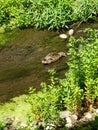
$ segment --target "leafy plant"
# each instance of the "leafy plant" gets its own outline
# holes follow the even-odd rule
[[[70,59],[68,63],[69,69],[68,74],[67,72],[66,77],[65,79],[61,79],[61,85],[63,85],[64,86],[65,98],[64,100],[67,108],[68,109],[71,111],[75,111],[75,112],[79,111],[77,112],[81,111],[82,104],[83,94],[84,90],[82,88],[84,76],[83,78],[83,71],[81,71],[81,62],[79,58],[78,51],[78,47],[77,47],[80,41],[84,41],[82,39],[78,40],[80,39],[76,40],[76,39],[72,37],[70,40],[70,44],[69,42],[70,48],[68,54],[70,57]]]
[[[81,22],[86,21],[89,19],[92,19],[94,15],[95,16],[96,16],[98,12],[98,1],[96,0],[95,1],[91,0],[77,0],[74,4],[73,8],[74,6],[73,10],[74,10],[73,16],[73,20],[78,20],[78,18]]]
[[[72,22],[77,20],[86,21],[89,19],[91,19],[98,14],[98,1],[88,0],[76,0],[78,1],[70,0],[55,0],[57,1],[51,0],[29,0],[9,0],[3,1],[5,0],[0,0],[0,26],[3,26],[4,28],[4,24],[7,28],[15,29],[14,28],[18,27],[20,28],[29,27],[44,28],[53,29],[68,28],[69,26]]]
[[[34,2],[35,6],[33,6],[34,13],[33,17],[34,21],[34,25],[37,27],[41,28],[48,27],[50,29],[57,28],[55,29],[67,27],[68,24],[71,20],[71,10],[72,12],[71,4],[71,0],[67,1],[69,0],[58,0],[54,2],[53,0],[47,1],[48,0],[42,1],[44,0],[38,0],[40,1],[36,1]]]
[[[4,130],[5,126],[6,126],[4,122],[3,121],[1,122],[0,120],[0,130]]]
[[[57,104],[58,100],[58,94],[60,89],[58,84],[56,84],[58,81],[58,79],[54,77],[55,72],[54,70],[50,70],[49,73],[51,73],[51,77],[50,79],[51,83],[50,85],[46,85],[46,83],[42,83],[41,85],[42,87],[42,91],[40,91],[36,93],[36,91],[32,90],[30,90],[30,94],[28,100],[28,101],[31,105],[32,115],[31,113],[31,118],[29,118],[29,121],[32,122],[36,121],[37,122],[44,122],[45,124],[45,126],[44,127],[48,125],[48,123],[53,125],[57,124],[59,115],[58,102]],[[30,122],[29,124],[31,124]]]
[[[50,75],[50,84],[42,83],[42,90],[38,92],[31,90],[29,96],[28,101],[31,105],[31,109],[32,113],[30,118],[29,119],[30,125],[32,121],[40,122],[44,122],[45,124],[44,128],[45,127],[49,124],[54,124],[55,127],[59,122],[59,112],[66,109],[75,112],[80,115],[84,110],[85,112],[85,108],[86,106],[87,110],[91,107],[90,106],[94,104],[96,99],[98,98],[98,49],[98,39],[96,35],[97,30],[87,29],[85,31],[88,37],[86,39],[81,37],[78,39],[73,38],[75,37],[71,37],[69,43],[70,47],[68,52],[69,58],[68,64],[69,68],[68,72],[66,74],[64,79],[59,79],[54,77],[56,71],[52,70],[49,71]],[[85,106],[84,108],[82,107]]]
[[[89,106],[94,103],[95,99],[97,99],[98,97],[98,50],[98,39],[96,36],[97,33],[95,33],[96,31],[97,30],[87,29],[86,30],[88,38],[84,39],[85,38],[76,39],[72,37],[71,36],[70,43],[70,48],[68,54],[70,57],[70,59],[68,63],[69,67],[69,70],[67,74],[66,73],[66,78],[62,80],[61,78],[61,83],[65,88],[65,95],[66,95],[65,99],[65,103],[68,109],[76,111],[81,111],[83,104],[87,105],[85,107],[89,109]]]
[[[98,96],[98,50],[97,52],[98,48],[98,38],[96,38],[95,30],[94,32],[93,30],[93,34],[91,30],[88,30],[88,34],[90,35],[88,39],[88,43],[87,44],[83,44],[85,45],[81,48],[80,49],[79,55],[81,56],[81,61],[83,65],[83,70],[85,70],[84,72],[85,78],[84,82],[85,86],[85,95],[87,99],[88,102],[93,103],[94,101]],[[90,44],[90,39],[92,39],[91,42]]]

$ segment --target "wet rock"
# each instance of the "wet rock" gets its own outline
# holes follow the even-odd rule
[[[74,115],[71,116],[72,122],[72,124],[73,126],[77,124],[78,118],[78,116],[74,114]]]
[[[98,109],[96,109],[96,114],[98,114]]]
[[[61,34],[58,36],[62,39],[67,39],[69,37],[65,34]]]
[[[74,30],[72,29],[71,28],[68,32],[68,35],[71,36],[74,34]]]
[[[6,123],[6,125],[12,125],[14,120],[10,117],[9,116],[5,116],[3,119]]]
[[[73,120],[77,120],[78,118],[78,116],[74,114],[71,116]]]
[[[60,118],[66,118],[71,115],[71,112],[69,111],[61,111],[60,114]]]
[[[85,112],[85,118],[89,120],[92,120],[93,118],[93,114],[91,112],[87,112],[86,114]]]
[[[92,113],[91,111],[84,113],[84,116],[80,118],[82,119],[78,120],[82,123],[80,124],[86,124],[90,121],[93,121],[95,119],[94,108]]]
[[[66,125],[64,125],[68,128],[72,127],[73,126],[77,123],[78,116],[76,114],[72,114],[71,112],[67,110],[68,111],[64,111],[60,112],[60,118],[64,119],[65,117],[66,121]]]
[[[73,35],[74,34],[74,30],[72,29],[71,29],[66,33],[68,34],[61,34],[58,36],[62,39],[68,39],[68,37]]]
[[[82,124],[86,124],[88,121],[85,117],[83,117],[78,121]]]
[[[55,129],[55,125],[53,124],[48,124],[45,130],[53,130],[54,127]]]
[[[72,127],[72,124],[66,124],[65,126],[68,128]]]
[[[66,120],[67,124],[72,124],[72,120],[71,117],[67,117]]]

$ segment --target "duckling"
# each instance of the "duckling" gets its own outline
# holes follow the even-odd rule
[[[53,53],[49,53],[42,61],[43,64],[49,64],[56,61],[62,57],[67,55],[63,52],[57,52],[59,53],[53,52],[55,53],[51,52]]]

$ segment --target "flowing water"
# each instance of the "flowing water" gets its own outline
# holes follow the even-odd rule
[[[2,44],[6,43],[4,46],[0,47],[0,102],[3,102],[8,101],[13,97],[23,94],[27,93],[29,87],[36,87],[39,91],[40,87],[40,83],[43,81],[48,82],[49,78],[48,70],[51,69],[55,69],[57,72],[57,76],[61,78],[64,77],[65,73],[68,69],[67,62],[66,64],[67,58],[68,57],[64,57],[57,61],[51,64],[47,65],[43,65],[41,62],[42,58],[46,56],[48,53],[52,52],[56,52],[63,51],[66,53],[68,49],[67,44],[68,46],[68,40],[63,40],[59,38],[59,36],[60,32],[56,31],[46,31],[31,29],[25,29],[23,30],[19,30],[12,32],[1,34],[0,35],[0,43]],[[73,27],[75,30],[75,36],[78,37],[84,32],[80,31],[87,27],[89,27],[98,28],[98,24],[82,24],[81,26],[77,27]]]

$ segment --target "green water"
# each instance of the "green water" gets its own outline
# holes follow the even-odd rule
[[[64,33],[66,33],[66,30],[58,31],[49,31],[43,30],[45,31],[40,30],[30,29],[25,29],[23,30],[19,30],[7,33],[0,34],[0,44],[3,44],[0,48],[0,102],[4,102],[7,101],[13,97],[23,94],[27,93],[29,87],[36,87],[39,91],[40,87],[40,83],[43,81],[48,82],[49,80],[48,70],[51,69],[55,69],[57,72],[57,76],[61,78],[64,77],[65,74],[68,69],[67,64],[67,57],[64,57],[57,61],[51,64],[47,65],[43,65],[41,62],[42,58],[46,56],[48,53],[52,52],[56,52],[63,51],[66,53],[68,50],[68,40],[63,40],[59,38],[59,34]],[[85,23],[80,26],[76,25],[72,26],[75,31],[74,35],[76,38],[81,36],[86,34],[83,34],[83,30],[88,27],[97,28],[98,30],[98,23],[93,24],[89,23]]]
[[[19,30],[15,32],[15,31],[11,34],[2,34],[3,38],[5,36],[6,38],[4,42],[4,38],[2,41],[3,47],[0,48],[0,101],[2,102],[7,101],[11,98],[15,96],[17,96],[21,94],[27,93],[28,88],[32,86],[38,88],[36,89],[40,89],[40,83],[43,81],[47,81],[47,83],[49,78],[48,71],[48,70],[53,68],[56,69],[57,73],[58,76],[59,74],[59,77],[63,77],[65,72],[67,68],[66,62],[67,58],[62,58],[56,62],[49,65],[43,65],[41,62],[42,58],[46,56],[48,53],[53,52],[57,52],[62,51],[66,52],[66,43],[65,41],[60,39],[59,36],[59,32],[45,31],[30,29],[27,29],[23,30]]]

